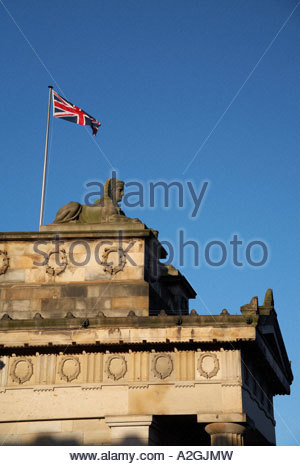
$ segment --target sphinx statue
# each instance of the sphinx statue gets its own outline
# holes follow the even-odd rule
[[[70,223],[112,223],[137,222],[141,223],[139,219],[134,219],[127,217],[118,204],[121,201],[124,194],[124,182],[110,177],[105,183],[103,196],[95,201],[93,205],[83,205],[77,202],[72,201],[60,208],[53,223],[55,224]]]

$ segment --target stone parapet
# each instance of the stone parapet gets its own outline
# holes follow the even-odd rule
[[[41,232],[0,233],[0,319],[6,315],[12,319],[33,319],[37,313],[43,318],[52,319],[62,318],[68,313],[75,317],[95,317],[101,312],[112,317],[126,316],[131,311],[140,316],[154,315],[164,308],[168,314],[188,314],[188,300],[195,297],[196,293],[186,279],[175,268],[165,267],[158,260],[166,256],[166,252],[157,239],[158,233],[139,224],[128,226],[106,224],[100,231],[99,225],[87,224],[80,225],[66,224],[41,227]]]

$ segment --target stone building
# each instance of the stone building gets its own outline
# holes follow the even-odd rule
[[[189,311],[189,300],[197,295],[184,276],[172,266],[164,266],[159,262],[166,254],[159,242],[157,232],[138,221],[129,219],[117,208],[119,200],[110,195],[96,205],[102,221],[96,222],[97,211],[86,212],[82,218],[83,206],[73,204],[59,212],[56,223],[43,227],[37,232],[0,233],[0,441],[7,445],[230,445],[275,445],[275,424],[272,398],[278,394],[288,394],[293,377],[275,311],[272,290],[267,290],[263,305],[259,305],[257,297],[242,307],[239,315],[231,315],[224,309],[219,315],[198,315],[195,310]]]

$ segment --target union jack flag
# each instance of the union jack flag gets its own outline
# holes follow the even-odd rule
[[[98,129],[101,124],[94,118],[78,107],[69,102],[54,91],[52,92],[53,98],[53,116],[78,124],[83,125],[87,125],[91,126],[94,136],[96,136]]]

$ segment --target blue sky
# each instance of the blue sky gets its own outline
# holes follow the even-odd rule
[[[225,306],[230,313],[239,313],[239,308],[257,294],[262,303],[266,288],[273,288],[279,321],[295,377],[291,396],[276,398],[277,440],[280,445],[298,445],[300,441],[299,421],[299,350],[299,236],[300,58],[300,7],[295,0],[230,0],[226,1],[194,0],[134,1],[108,0],[72,1],[0,0],[1,72],[1,185],[2,209],[0,231],[36,231],[38,227],[48,94],[48,84],[103,123],[96,138],[92,139],[90,130],[64,121],[51,121],[49,161],[45,210],[45,223],[51,222],[60,206],[71,200],[82,201],[88,191],[85,185],[88,181],[106,181],[114,167],[120,179],[144,183],[145,208],[124,208],[128,216],[138,217],[151,227],[160,231],[160,238],[173,242],[175,253],[174,266],[178,265],[178,230],[184,230],[185,239],[198,241],[201,253],[200,266],[194,267],[192,254],[186,249],[184,265],[181,269],[198,293],[198,299],[190,305],[201,314],[219,314]],[[149,206],[149,182],[178,180],[185,186],[185,207],[179,209],[175,189],[171,197],[171,207],[164,209],[161,195],[157,197],[154,209]],[[204,260],[204,249],[207,242],[218,239],[228,246],[228,260],[222,267],[209,267]],[[268,246],[269,260],[263,267],[250,267],[245,260],[245,250],[248,242],[262,240]],[[200,189],[204,181],[210,182],[200,211],[194,220],[190,215],[193,205],[186,186],[188,180]],[[229,242],[236,233],[244,242],[240,252],[244,267],[234,267]]]

